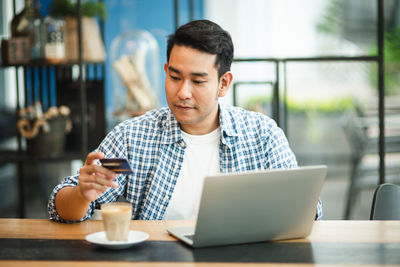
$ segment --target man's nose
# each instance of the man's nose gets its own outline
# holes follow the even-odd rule
[[[180,99],[186,99],[191,98],[191,89],[190,82],[186,80],[183,80],[180,84],[179,89],[178,87],[178,92],[177,94]]]

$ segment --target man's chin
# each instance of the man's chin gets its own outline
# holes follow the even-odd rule
[[[174,115],[177,119],[178,121],[183,120],[181,121],[190,120],[188,121],[192,120],[195,114],[195,109],[185,109],[174,107],[174,109],[172,111]]]
[[[176,120],[182,125],[191,125],[195,123],[196,123],[196,121],[192,119],[186,118],[184,118],[176,117]]]

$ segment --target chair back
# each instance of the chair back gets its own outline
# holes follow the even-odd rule
[[[378,186],[374,194],[372,206],[370,220],[400,220],[400,186],[393,184],[389,183],[385,183]]]

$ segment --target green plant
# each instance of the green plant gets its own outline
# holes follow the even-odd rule
[[[312,99],[302,102],[289,99],[287,103],[288,110],[293,113],[307,113],[314,112],[322,114],[342,113],[342,112],[354,109],[355,105],[355,100],[351,97],[341,97],[343,98],[331,99],[322,101],[320,100]]]
[[[383,50],[385,66],[385,95],[396,95],[400,93],[400,74],[399,76],[400,68],[400,28],[396,28],[390,32],[385,33],[385,37]],[[378,69],[376,65],[372,65],[370,69],[370,81],[373,86],[378,86]],[[369,54],[375,57],[378,53],[378,49],[375,44],[370,50]]]
[[[385,38],[385,42],[386,48],[385,46],[385,51],[387,55],[385,58],[386,63],[387,62],[400,62],[400,28],[396,28],[391,32],[386,33]]]
[[[396,28],[390,32],[385,33],[384,46],[385,78],[384,76],[385,88],[385,95],[395,95],[400,93],[400,37],[400,28]],[[370,71],[370,80],[373,85],[377,86],[378,77],[377,68],[374,64]],[[378,51],[376,45],[374,45],[370,52],[371,55],[377,55]]]
[[[287,99],[287,107],[289,112],[298,114],[303,113],[307,114],[311,113],[330,114],[337,113],[341,113],[345,111],[353,110],[356,104],[354,98],[350,97],[344,97],[340,98],[327,100],[312,99],[305,101],[300,101],[292,99]],[[253,107],[260,106],[264,107],[272,103],[271,97],[259,96],[248,99],[245,105],[245,109],[257,110]]]
[[[51,16],[58,17],[73,16],[77,16],[77,10],[76,3],[72,3],[71,0],[53,0],[53,1],[49,8]],[[83,1],[82,5],[81,3],[82,16],[97,17],[101,20],[105,20],[107,15],[106,9],[104,3],[102,2]]]
[[[319,19],[316,25],[317,32],[321,32],[327,34],[332,34],[336,35],[340,34],[343,27],[343,19],[341,15],[342,15],[343,11],[343,0],[331,0],[327,5],[325,10],[321,17]]]

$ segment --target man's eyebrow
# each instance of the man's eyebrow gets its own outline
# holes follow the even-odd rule
[[[194,72],[190,73],[191,76],[195,76],[202,77],[208,76],[208,73],[204,72]],[[182,73],[178,70],[170,66],[168,66],[168,70],[175,73],[180,74]]]
[[[190,73],[190,75],[195,76],[201,77],[205,77],[208,76],[208,73],[204,72],[192,72],[194,73]]]
[[[178,74],[182,73],[178,70],[170,66],[168,66],[168,70],[172,72],[174,72]]]

